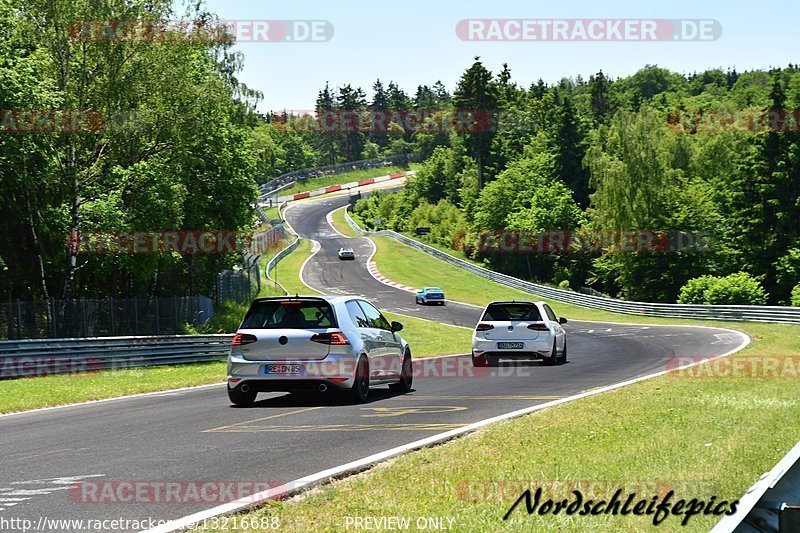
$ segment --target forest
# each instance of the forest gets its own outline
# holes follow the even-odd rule
[[[238,81],[245,60],[232,38],[167,40],[152,44],[122,37],[98,39],[75,32],[75,21],[188,19],[200,27],[214,22],[215,15],[196,5],[178,13],[172,2],[113,0],[99,4],[65,0],[0,0],[0,289],[6,300],[25,299],[211,294],[217,272],[237,264],[240,254],[96,254],[69,247],[70,237],[82,232],[155,231],[250,231],[257,223],[253,210],[259,184],[293,170],[388,155],[414,153],[424,162],[404,191],[360,201],[354,211],[367,223],[411,234],[419,227],[431,227],[424,239],[509,274],[544,283],[642,301],[800,305],[800,131],[796,114],[800,106],[800,69],[795,65],[739,72],[732,67],[688,74],[646,64],[631,76],[612,78],[599,69],[587,79],[578,76],[521,86],[507,64],[494,73],[475,57],[452,88],[437,80],[421,80],[417,88],[400,88],[385,71],[367,90],[339,79],[320,86],[313,111],[261,110],[262,93]],[[616,232],[632,231],[697,232],[709,236],[709,247],[644,253],[611,244],[591,253],[492,253],[479,246],[483,235],[497,230]],[[525,79],[535,78],[535,66],[525,66]]]

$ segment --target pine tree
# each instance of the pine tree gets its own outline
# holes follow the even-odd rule
[[[315,105],[315,110],[317,117],[320,122],[320,132],[315,137],[315,144],[317,148],[324,157],[326,164],[335,164],[337,157],[337,136],[333,126],[338,122],[334,115],[335,105],[335,101],[329,85],[326,81],[325,88],[318,95]]]
[[[470,122],[466,132],[462,133],[468,147],[469,154],[476,160],[478,167],[478,188],[482,189],[484,182],[484,172],[492,141],[494,135],[493,126],[495,122],[498,103],[498,89],[491,72],[482,65],[479,57],[475,57],[475,62],[462,76],[459,82],[453,98],[457,113],[468,113],[470,117]]]
[[[360,114],[366,107],[366,96],[361,88],[354,88],[348,83],[339,89],[336,100],[338,112],[341,114],[339,139],[340,151],[346,162],[360,159],[364,146],[364,136],[361,131]]]
[[[583,165],[583,159],[585,155],[585,143],[574,108],[569,97],[564,96],[558,113],[555,136],[552,142],[552,147],[555,154],[554,167],[554,175],[563,181],[572,191],[574,200],[584,209],[589,206],[589,176]]]
[[[604,74],[601,69],[595,76],[590,77],[589,85],[590,89],[591,105],[592,112],[596,123],[600,124],[604,123],[609,110],[608,107],[608,88]]]
[[[390,109],[389,95],[385,89],[379,78],[373,85],[373,97],[368,109],[374,112],[373,117],[378,117],[386,112]],[[383,149],[386,146],[388,137],[384,128],[388,128],[388,117],[384,116],[378,120],[371,123],[371,128],[370,139]]]

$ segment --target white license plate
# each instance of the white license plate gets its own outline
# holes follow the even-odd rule
[[[301,365],[293,364],[270,364],[265,366],[265,374],[301,374]]]
[[[524,347],[524,343],[520,342],[498,342],[497,344],[497,348],[500,349],[523,349]]]

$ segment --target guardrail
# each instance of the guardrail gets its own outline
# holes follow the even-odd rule
[[[265,273],[268,279],[272,280],[277,285],[281,288],[286,295],[289,292],[279,283],[277,279],[272,278],[270,273],[280,260],[297,248],[301,239],[297,236],[294,241],[277,253],[268,263],[265,269]]]
[[[225,334],[207,335],[141,336],[21,340],[0,342],[0,378],[29,377],[87,371],[204,362],[222,360],[227,357],[233,335]]]
[[[335,175],[360,170],[385,166],[405,166],[409,163],[419,161],[419,154],[407,153],[388,156],[340,163],[318,167],[297,170],[277,177],[259,186],[259,197],[264,198],[272,196],[279,191],[299,181],[303,182],[307,180],[324,176]]]
[[[706,305],[651,303],[620,300],[612,298],[589,295],[530,282],[491,270],[453,256],[421,242],[390,230],[371,232],[364,231],[354,222],[346,209],[346,220],[361,235],[380,235],[392,238],[453,265],[499,283],[557,301],[620,313],[636,315],[677,318],[706,319],[730,321],[753,321],[779,323],[800,324],[800,307],[738,305]]]

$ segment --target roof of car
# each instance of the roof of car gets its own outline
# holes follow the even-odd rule
[[[428,291],[436,291],[443,292],[442,289],[441,289],[437,287],[424,287],[423,290]]]
[[[495,301],[488,304],[487,303],[487,307],[492,305],[505,304],[531,304],[542,305],[546,303],[547,302],[541,301]]]
[[[292,299],[296,298],[301,299],[321,299],[333,304],[341,303],[355,298],[364,299],[356,295],[337,295],[333,296],[329,295],[297,295],[278,296],[276,297],[256,298],[253,302],[275,300]]]

